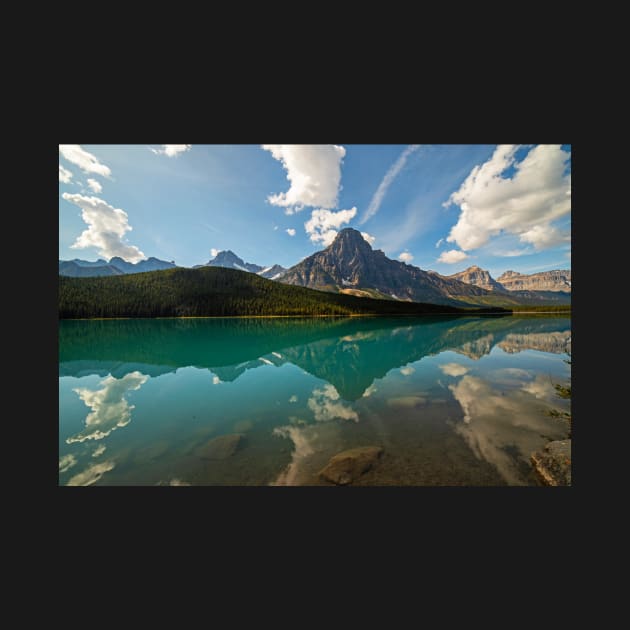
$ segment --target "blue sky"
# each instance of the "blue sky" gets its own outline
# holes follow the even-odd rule
[[[339,229],[351,226],[367,234],[375,249],[381,249],[390,257],[445,274],[454,273],[474,264],[489,270],[495,277],[509,269],[525,273],[570,267],[571,194],[570,145],[59,145],[59,258],[95,260],[119,255],[133,262],[151,256],[189,266],[206,263],[214,250],[230,249],[247,261],[267,266],[277,263],[287,267],[327,245]]]

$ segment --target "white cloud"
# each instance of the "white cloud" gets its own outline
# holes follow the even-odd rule
[[[128,214],[121,209],[114,208],[98,197],[91,197],[75,194],[63,193],[62,198],[81,208],[83,221],[89,226],[76,240],[70,247],[76,249],[84,249],[92,246],[98,248],[98,254],[109,259],[114,256],[119,256],[127,261],[135,263],[145,258],[145,254],[135,246],[129,245],[123,242],[122,238],[126,232],[133,229],[128,223]]]
[[[215,258],[218,254],[220,250],[219,250],[216,248],[211,248],[210,253],[213,258]]]
[[[496,256],[505,257],[517,257],[525,255],[529,255],[534,252],[528,248],[520,248],[522,249],[501,250],[497,250],[492,253]]]
[[[76,465],[77,461],[76,457],[71,454],[67,454],[59,459],[59,473],[65,472],[75,465]]]
[[[475,249],[484,245],[493,237],[503,232],[518,236],[521,242],[532,244],[538,251],[569,240],[570,236],[566,231],[561,231],[551,223],[571,213],[571,174],[565,174],[565,165],[571,154],[562,150],[560,145],[537,145],[520,162],[516,162],[515,155],[519,145],[499,145],[490,159],[482,165],[475,166],[460,188],[452,194],[444,205],[456,204],[462,209],[457,223],[451,230],[446,241],[457,244],[463,250]],[[510,166],[516,170],[510,178],[504,178],[500,175]]]
[[[371,245],[373,245],[376,239],[377,238],[373,236],[366,232],[361,232],[362,237]]]
[[[262,145],[263,149],[269,151],[276,160],[280,161],[286,171],[290,186],[287,192],[269,195],[268,200],[270,204],[287,208],[287,215],[301,210],[306,206],[328,209],[336,207],[341,177],[341,164],[346,152],[345,147],[334,145]]]
[[[192,145],[190,144],[162,144],[162,149],[158,149],[150,148],[153,153],[160,155],[165,155],[168,157],[177,157],[181,153],[185,152],[191,149]]]
[[[73,173],[61,165],[59,165],[59,182],[66,183],[70,183],[71,180],[73,176]]]
[[[292,228],[287,228],[286,231],[289,236],[295,236],[296,232],[296,230]]]
[[[101,381],[102,388],[98,390],[92,390],[85,388],[77,388],[73,390],[86,405],[92,410],[87,416],[85,422],[85,429],[77,434],[66,439],[68,444],[90,440],[98,440],[102,439],[118,428],[126,426],[131,420],[131,412],[135,407],[129,404],[125,397],[128,392],[138,389],[150,378],[137,370],[126,375],[122,379],[117,379],[110,375]]]
[[[80,167],[85,173],[95,173],[107,177],[111,176],[111,170],[107,166],[103,164],[92,154],[82,149],[80,145],[59,145],[59,153],[68,161]]]
[[[452,249],[454,250],[449,250],[442,253],[436,261],[449,264],[457,263],[469,257],[465,252],[458,250]]]
[[[88,178],[87,183],[90,189],[94,192],[98,194],[98,193],[102,192],[102,185],[96,180],[92,178]]]
[[[373,196],[367,209],[360,223],[362,225],[378,212],[380,206],[387,191],[404,166],[409,156],[421,146],[419,145],[409,145],[402,153],[386,173]]]
[[[106,448],[105,444],[100,444],[94,451],[92,455],[93,458],[99,457],[101,455],[105,452]]]
[[[329,246],[338,234],[335,228],[340,228],[343,224],[347,223],[356,215],[357,211],[356,207],[335,212],[321,208],[312,211],[311,218],[304,224],[306,232],[308,233],[312,242],[315,243],[321,242],[324,246]]]
[[[405,376],[408,376],[414,373],[415,373],[415,369],[411,366],[406,366],[400,369],[400,373]]]
[[[398,259],[406,263],[410,263],[413,260],[414,256],[408,252],[404,251],[399,254]]]
[[[289,402],[291,403],[295,403],[298,402],[298,398],[297,395],[293,395],[289,398]]]
[[[279,226],[275,225],[273,228],[274,231],[277,231],[279,228]]]
[[[222,383],[221,379],[218,376],[214,375],[212,379],[212,381],[213,385],[217,385]]]
[[[462,376],[468,372],[468,368],[460,364],[456,363],[447,363],[439,366],[443,373],[447,375],[455,377]]]
[[[309,408],[314,414],[315,420],[319,422],[324,422],[339,418],[347,420],[360,421],[357,412],[339,400],[340,396],[335,387],[331,384],[327,384],[321,389],[314,389],[311,396],[308,400],[307,404]]]
[[[444,238],[441,238],[436,242],[435,247],[438,248],[439,248],[442,243],[444,242]]]
[[[103,475],[114,468],[115,464],[111,461],[106,461],[108,462],[98,463],[89,467],[84,471],[72,477],[67,484],[69,486],[86,486],[91,485],[100,480]]]
[[[377,387],[373,382],[364,392],[361,397],[369,397],[378,391]]]

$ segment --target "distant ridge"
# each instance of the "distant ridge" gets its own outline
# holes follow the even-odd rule
[[[73,277],[95,277],[112,276],[175,268],[174,262],[166,262],[153,257],[135,263],[130,263],[119,257],[112,257],[108,263],[102,259],[92,262],[79,259],[74,259],[70,261],[59,260],[59,275]]]

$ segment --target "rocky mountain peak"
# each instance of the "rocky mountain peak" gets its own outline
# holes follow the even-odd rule
[[[503,289],[492,277],[488,271],[483,269],[477,265],[473,265],[462,271],[446,277],[458,280],[467,284],[477,286],[488,291],[502,291]]]

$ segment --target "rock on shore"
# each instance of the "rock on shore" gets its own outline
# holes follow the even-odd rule
[[[531,460],[536,471],[544,483],[551,486],[571,486],[571,439],[548,442],[543,451],[534,452],[531,456]]]

